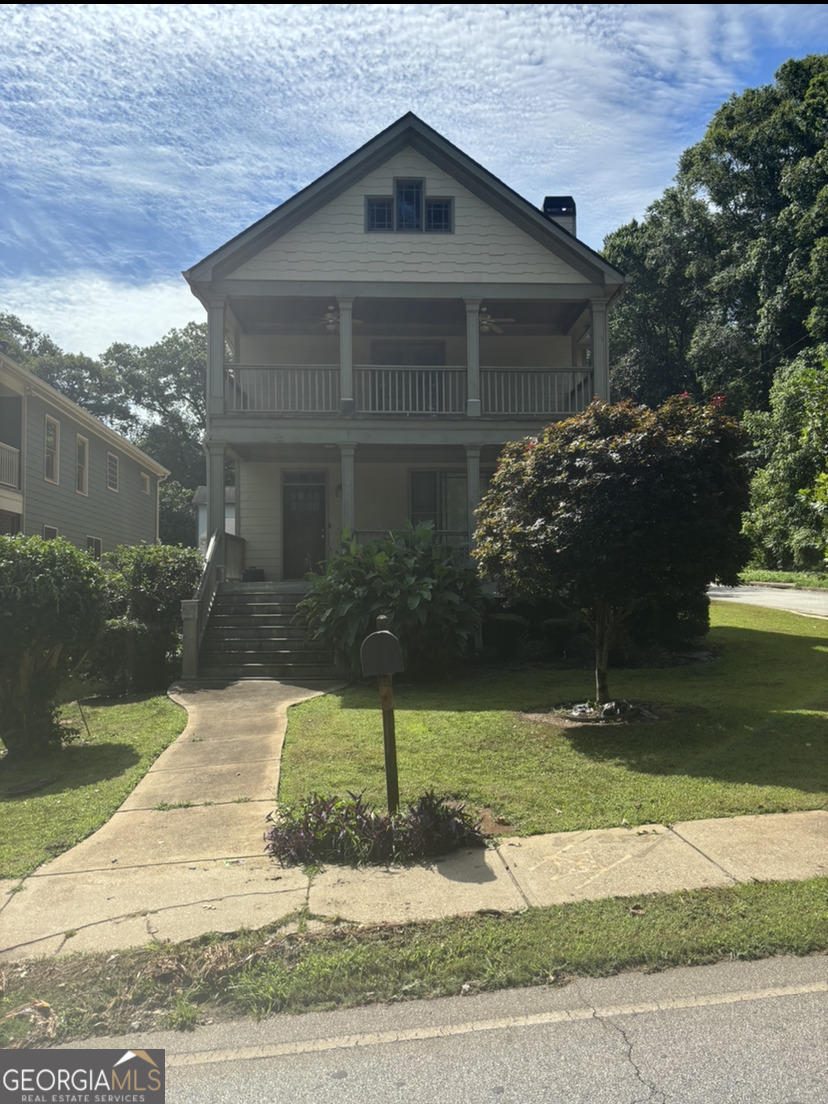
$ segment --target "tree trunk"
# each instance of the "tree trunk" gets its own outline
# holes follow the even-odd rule
[[[611,609],[605,603],[597,603],[595,609],[594,625],[595,647],[595,697],[597,705],[603,704],[609,700],[608,679],[608,666],[610,646],[614,629],[614,624]]]

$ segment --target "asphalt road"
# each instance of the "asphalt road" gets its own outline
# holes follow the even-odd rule
[[[818,956],[800,959],[784,958],[582,980],[565,985],[291,1017],[274,1016],[260,1022],[207,1026],[190,1035],[167,1033],[138,1039],[92,1040],[88,1046],[167,1047],[167,1100],[172,1104],[442,1104],[688,1104],[827,1104],[828,1086],[828,959]]]
[[[761,606],[808,615],[828,618],[828,590],[798,590],[790,588],[780,588],[749,585],[738,587],[711,586],[708,591],[710,598],[718,601],[735,602]]]

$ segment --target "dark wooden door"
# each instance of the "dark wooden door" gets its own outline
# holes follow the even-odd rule
[[[299,579],[309,572],[319,570],[325,559],[325,486],[320,484],[285,484],[283,488],[283,578],[288,579]]]

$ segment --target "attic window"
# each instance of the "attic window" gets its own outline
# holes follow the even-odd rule
[[[426,198],[424,180],[395,180],[393,197],[366,197],[365,228],[367,232],[409,232],[451,233],[453,229],[453,200],[449,198]]]

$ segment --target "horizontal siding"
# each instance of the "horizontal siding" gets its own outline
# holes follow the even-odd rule
[[[238,279],[311,279],[344,280],[364,278],[373,280],[526,282],[534,280],[557,283],[587,283],[585,278],[421,155],[410,149],[399,153],[311,217],[232,273]],[[426,196],[454,198],[454,230],[453,234],[409,233],[366,233],[364,229],[364,197],[391,195],[394,177],[412,177],[426,180]]]
[[[145,470],[137,462],[73,419],[51,407],[35,395],[28,401],[25,483],[25,530],[27,534],[42,535],[44,525],[57,528],[58,533],[85,550],[87,536],[101,538],[103,551],[111,550],[121,544],[153,543],[156,539],[157,477],[149,471],[150,494],[141,493],[140,474]],[[58,422],[60,427],[58,484],[47,482],[44,477],[45,420],[47,414]],[[88,443],[88,495],[83,495],[76,492],[76,435],[84,436]],[[114,493],[106,487],[107,456],[110,452],[119,457],[119,491]]]
[[[246,463],[241,466],[239,493],[241,503],[240,514],[241,535],[245,542],[245,566],[262,568],[268,580],[279,580],[282,576],[282,477],[283,467],[276,463]],[[336,547],[341,529],[341,497],[336,493],[342,478],[339,465],[308,464],[300,469],[326,473],[327,481],[326,508],[326,525],[330,544]],[[289,470],[297,470],[297,465],[290,465]]]

